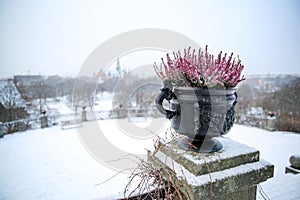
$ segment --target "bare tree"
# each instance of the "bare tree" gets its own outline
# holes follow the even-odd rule
[[[38,99],[39,99],[39,108],[41,114],[43,110],[42,100],[44,100],[45,102],[46,98],[56,97],[55,96],[55,89],[51,86],[42,82],[37,82],[39,83],[35,83],[30,86],[33,98]]]
[[[300,96],[300,78],[298,78],[285,85],[279,90],[269,95],[262,101],[261,106],[266,110],[275,112],[277,120],[276,126],[278,130],[289,131],[300,132],[300,110],[299,112],[300,102],[299,100]]]
[[[96,90],[97,82],[97,81],[92,78],[88,77],[79,77],[76,81],[74,85],[75,86],[73,92],[73,104],[75,108],[81,106],[81,107],[85,106],[89,106],[91,110],[93,110],[94,102],[95,98],[94,98]]]
[[[23,115],[26,113],[25,110],[25,105],[24,100],[22,100],[21,96],[17,89],[12,81],[1,81],[2,88],[1,93],[1,103],[2,107],[1,114],[1,121],[7,122],[26,117],[28,115]],[[23,112],[19,111],[23,110]]]
[[[4,80],[0,82],[1,93],[0,94],[0,121],[5,122],[10,122],[15,120],[24,119],[28,117],[28,115],[25,108],[25,103],[21,96],[19,92],[12,81],[8,80]],[[8,133],[13,132],[15,131],[13,130],[19,128],[17,127],[16,127],[12,124],[8,124],[7,131]]]

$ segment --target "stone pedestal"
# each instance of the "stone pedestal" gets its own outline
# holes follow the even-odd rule
[[[291,165],[286,167],[285,173],[286,171],[286,173],[290,173],[299,174],[300,172],[300,154],[294,154],[296,155],[292,155],[289,160]]]
[[[81,120],[84,121],[82,122],[87,121],[87,111],[85,110],[82,111]]]
[[[266,129],[270,131],[275,131],[276,129],[276,118],[274,117],[269,117],[267,118]]]
[[[272,177],[274,172],[274,166],[271,164],[259,158],[259,151],[240,143],[231,140],[227,138],[218,138],[224,147],[221,152],[208,154],[202,153],[201,154],[182,150],[177,147],[177,141],[174,141],[167,144],[161,144],[162,147],[154,155],[149,155],[149,159],[158,167],[161,168],[165,167],[175,172],[176,176],[175,179],[181,181],[181,185],[180,189],[186,199],[210,199],[219,200],[238,199],[236,200],[245,199],[252,200],[256,199],[256,192],[258,184]]]
[[[48,117],[44,115],[43,114],[40,118],[41,128],[45,128],[48,127]]]
[[[1,139],[4,135],[3,127],[3,123],[1,121],[0,124],[0,137]]]

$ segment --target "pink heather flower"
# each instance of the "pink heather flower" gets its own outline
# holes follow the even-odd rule
[[[154,69],[159,78],[163,79],[167,77],[177,86],[190,86],[195,87],[206,88],[212,85],[219,87],[227,88],[234,87],[241,81],[245,80],[244,76],[241,78],[241,73],[244,67],[241,63],[239,57],[237,57],[237,63],[234,58],[232,62],[231,61],[233,57],[233,53],[227,58],[226,52],[222,58],[222,50],[216,58],[211,54],[208,53],[208,47],[206,44],[205,51],[199,50],[197,55],[195,48],[192,52],[191,47],[184,49],[183,56],[179,50],[177,53],[173,52],[173,59],[170,58],[169,54],[167,54],[167,63],[164,62],[162,57],[162,64],[158,67],[156,63],[154,63]]]

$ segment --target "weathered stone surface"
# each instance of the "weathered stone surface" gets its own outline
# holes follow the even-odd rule
[[[162,147],[160,151],[169,156],[175,161],[182,165],[186,167],[186,169],[190,172],[195,175],[207,174],[209,170],[210,171],[221,171],[225,169],[231,168],[239,165],[259,161],[259,151],[255,149],[240,143],[231,140],[227,138],[217,138],[222,143],[224,147],[221,152],[213,153],[197,153],[180,149],[177,145],[177,141],[173,141],[165,146],[161,145]]]
[[[48,117],[44,115],[40,117],[41,128],[45,128],[48,127]]]
[[[254,200],[256,197],[256,185],[264,181],[273,176],[275,166],[263,160],[259,160],[258,151],[254,149],[228,139],[224,139],[222,142],[225,147],[223,152],[213,154],[197,155],[192,152],[183,152],[172,144],[165,146],[163,150],[158,151],[153,157],[149,156],[153,163],[162,168],[168,168],[176,173],[176,177],[172,177],[180,182],[180,189],[187,199],[217,199],[221,200],[234,199],[248,199]],[[196,169],[200,167],[205,169]]]
[[[288,165],[285,169],[285,173],[291,173],[296,174],[300,174],[300,169],[297,169],[293,167],[289,166]]]
[[[215,196],[211,199],[216,200],[256,200],[256,198],[257,186],[252,186],[248,188],[242,188],[244,189],[234,191],[234,192],[223,194],[220,196]],[[210,198],[205,198],[208,199],[210,200]]]

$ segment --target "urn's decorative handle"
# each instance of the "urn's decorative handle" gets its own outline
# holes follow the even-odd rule
[[[171,82],[170,79],[164,79],[163,82],[163,86],[161,89],[161,93],[157,97],[155,101],[156,105],[157,108],[159,112],[165,115],[167,119],[172,119],[175,115],[176,117],[176,111],[166,110],[162,105],[164,99],[168,100],[169,102],[172,98],[176,98],[175,94],[172,91],[173,87]]]

